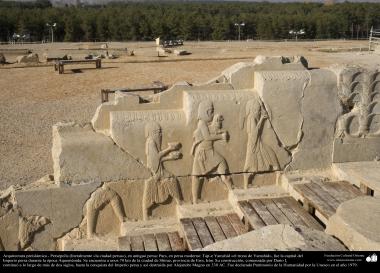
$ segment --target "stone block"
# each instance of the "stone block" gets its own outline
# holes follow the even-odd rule
[[[53,127],[53,145],[52,152],[54,167],[54,176],[56,183],[64,183],[68,184],[75,183],[80,183],[92,181],[115,181],[125,179],[131,179],[146,178],[150,175],[148,170],[139,162],[129,154],[118,147],[109,137],[96,133],[92,129],[90,124],[83,127],[72,123],[67,124],[58,124]]]
[[[331,217],[326,227],[326,232],[334,236],[344,243],[350,250],[357,251],[380,251],[380,197],[372,197],[364,196],[353,199],[343,203],[338,207],[336,214]]]

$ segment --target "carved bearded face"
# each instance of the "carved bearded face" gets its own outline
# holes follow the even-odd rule
[[[155,122],[151,122],[147,124],[145,130],[146,137],[148,137],[152,138],[154,142],[158,145],[159,149],[161,147],[162,139],[162,130],[160,126],[160,125]]]
[[[199,104],[198,113],[198,119],[206,122],[210,122],[213,120],[214,114],[214,107],[212,102],[210,101],[203,101]]]
[[[255,117],[260,117],[261,113],[261,107],[260,103],[256,100],[252,99],[253,100],[249,100],[246,105],[246,113],[247,115],[251,114]]]

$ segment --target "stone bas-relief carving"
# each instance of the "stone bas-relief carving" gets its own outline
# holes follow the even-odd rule
[[[112,207],[114,212],[120,223],[124,223],[127,219],[123,210],[123,207],[121,199],[117,193],[111,189],[109,187],[106,183],[102,187],[93,193],[90,199],[87,203],[86,209],[87,209],[86,213],[87,219],[87,238],[92,238],[95,234],[96,224],[99,211],[105,207],[109,203]]]
[[[180,143],[169,143],[167,149],[161,149],[162,137],[162,130],[159,124],[155,122],[148,122],[145,128],[146,144],[145,152],[147,157],[147,166],[151,172],[151,177],[145,181],[143,199],[143,219],[148,220],[148,212],[152,205],[163,203],[170,197],[174,198],[177,204],[181,203],[180,191],[179,189],[178,182],[174,175],[168,172],[165,168],[163,163],[166,161],[181,159],[182,155],[178,150],[182,147]]]
[[[45,226],[52,222],[46,217],[36,215],[30,216],[24,216],[21,207],[17,206],[16,192],[20,187],[12,186],[0,194],[1,212],[0,219],[0,249],[5,250],[31,250],[35,249],[30,245],[34,242],[35,235],[43,230]]]
[[[380,106],[380,71],[368,71],[361,69],[356,69],[352,68],[346,70],[341,73],[341,84],[339,90],[339,96],[343,105],[345,113],[338,119],[337,126],[336,136],[342,139],[347,136],[355,138],[376,137],[380,137]],[[356,129],[354,123],[357,122]]]
[[[266,111],[257,97],[257,99],[249,100],[246,105],[246,109],[245,114],[240,121],[240,125],[243,130],[244,125],[245,125],[248,137],[247,144],[246,157],[244,167],[244,172],[246,172],[244,180],[244,188],[248,189],[249,179],[257,173],[265,171],[276,171],[280,169],[279,163],[276,155],[271,147],[265,143],[262,137],[262,128],[269,117]]]
[[[334,143],[334,152],[333,161],[339,163],[361,161],[370,161],[380,157],[380,72],[377,70],[372,70],[356,67],[340,68],[336,73],[338,77],[338,95],[344,111],[337,121],[336,126],[336,131]]]
[[[226,159],[217,152],[214,147],[214,142],[221,140],[226,142],[228,139],[228,132],[220,129],[222,129],[223,118],[220,114],[214,115],[214,107],[212,102],[208,100],[199,103],[198,114],[198,122],[196,130],[194,132],[193,137],[194,141],[191,149],[191,153],[194,157],[192,175],[192,189],[193,203],[196,204],[199,196],[200,179],[212,174],[216,174],[221,176],[223,181],[228,189],[232,189],[232,181],[230,176],[226,176],[229,172]]]
[[[38,231],[44,227],[46,225],[50,223],[50,222],[47,218],[39,216],[30,216],[28,217],[20,217],[19,228],[19,238],[20,246],[23,250],[24,249],[29,246],[33,239],[34,233]]]
[[[354,68],[308,70],[306,60],[301,57],[260,57],[251,62],[237,64],[227,69],[214,79],[201,85],[179,83],[165,91],[146,97],[135,94],[117,92],[114,98],[98,107],[91,123],[80,125],[74,122],[58,123],[53,128],[53,149],[54,177],[19,188],[8,189],[0,194],[0,250],[68,250],[100,248],[113,250],[118,247],[118,237],[126,235],[137,227],[142,235],[155,233],[158,221],[162,229],[168,219],[181,226],[180,217],[206,216],[215,213],[217,201],[227,203],[233,212],[242,216],[237,202],[257,198],[278,197],[295,194],[288,188],[280,188],[279,182],[290,170],[298,174],[328,172],[333,162],[348,162],[380,158],[379,115],[379,75],[377,71]],[[322,238],[320,248],[331,238],[310,231],[311,237]],[[331,243],[332,250],[342,249],[341,245]],[[368,176],[376,183],[377,171]],[[266,230],[257,229],[257,234]]]

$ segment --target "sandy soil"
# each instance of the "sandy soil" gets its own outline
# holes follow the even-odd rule
[[[322,42],[200,42],[186,43],[184,48],[193,54],[177,57],[171,56],[158,58],[154,42],[146,43],[109,43],[109,52],[126,53],[123,49],[134,50],[135,56],[123,56],[115,60],[105,60],[102,64],[103,68],[99,70],[92,65],[65,67],[65,74],[61,75],[54,71],[52,64],[41,64],[34,67],[14,64],[0,65],[0,190],[12,184],[26,184],[52,172],[52,161],[51,157],[52,133],[51,126],[59,121],[75,120],[79,122],[90,121],[100,101],[100,89],[105,88],[130,87],[141,85],[150,85],[152,81],[158,80],[170,85],[178,81],[186,81],[194,83],[201,83],[219,75],[222,70],[239,61],[248,61],[259,55],[273,56],[278,55],[290,56],[295,55],[303,55],[309,60],[309,67],[326,67],[333,64],[343,64],[380,65],[380,56],[366,51],[368,45],[366,41],[324,41]],[[57,43],[40,45],[0,45],[0,52],[4,52],[8,62],[14,62],[17,55],[8,49],[30,49],[41,56],[46,52],[51,55],[69,54],[76,58],[80,58],[89,53],[96,52],[100,53],[104,51],[94,49],[86,51],[84,44]],[[340,49],[339,53],[324,53],[318,49]],[[364,51],[349,52],[353,48]],[[71,68],[80,69],[75,74]]]

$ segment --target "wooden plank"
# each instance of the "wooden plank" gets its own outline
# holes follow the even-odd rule
[[[277,221],[277,222],[281,224],[285,224],[292,225],[292,223],[285,215],[277,206],[271,199],[261,199],[260,201],[265,205],[268,210],[273,216]]]
[[[131,251],[130,237],[128,236],[122,236],[124,237],[119,237],[118,240],[118,249],[121,251]]]
[[[340,202],[338,201],[330,194],[321,187],[315,183],[311,182],[304,185],[307,187],[311,190],[322,199],[326,201],[328,205],[330,205],[333,209],[334,207],[334,213],[339,206],[340,204]]]
[[[184,251],[184,248],[183,241],[180,237],[178,233],[179,232],[170,232],[167,234],[168,236],[172,251]]]
[[[130,237],[131,243],[131,250],[134,251],[144,251],[144,245],[143,238],[140,236],[132,236]]]
[[[90,63],[94,63],[98,62],[99,59],[89,59],[87,60],[58,60],[58,63],[66,65],[64,64],[75,64]]]
[[[167,233],[160,233],[156,234],[156,235],[158,250],[161,251],[171,251],[171,248],[169,240]]]
[[[217,216],[216,219],[220,226],[223,231],[223,232],[227,239],[228,238],[236,237],[238,235],[229,221],[227,216]]]
[[[227,216],[231,224],[238,235],[241,235],[246,233],[247,232],[246,228],[236,213],[231,213],[227,215]]]
[[[192,219],[193,224],[197,232],[199,238],[201,242],[203,247],[204,247],[213,243],[214,243],[214,241],[210,232],[205,222],[202,218],[197,217]]]
[[[285,202],[284,198],[274,198],[273,201],[276,205],[284,214],[290,221],[293,225],[297,226],[301,225],[302,226],[308,226],[296,212]]]
[[[333,197],[341,203],[354,198],[358,196],[345,188],[341,183],[335,182],[323,182],[317,181],[319,182],[314,182],[316,183],[326,191],[330,193]]]
[[[207,226],[215,242],[225,240],[226,238],[220,226],[215,217],[209,216],[208,216],[204,218]]]
[[[180,222],[184,233],[185,239],[188,245],[189,250],[192,250],[202,248],[202,245],[197,233],[195,229],[191,220],[192,219],[186,218],[182,218],[184,219],[180,219]]]
[[[297,201],[291,197],[285,197],[287,198],[282,198],[289,206],[289,207],[293,209],[293,211],[299,215],[302,219],[310,228],[322,231],[324,230],[322,226],[318,223],[318,221],[311,216],[307,211],[305,211]]]
[[[251,205],[256,211],[260,217],[264,222],[267,225],[275,225],[279,223],[277,221],[273,216],[267,209],[263,203],[259,200],[255,199],[252,199],[248,201]]]
[[[257,213],[247,201],[239,201],[239,205],[241,208],[246,218],[246,219],[250,224],[253,229],[255,229],[255,230],[263,227],[266,226],[266,225]]]
[[[360,189],[357,188],[349,183],[345,181],[341,181],[340,183],[339,181],[339,184],[341,187],[355,195],[354,199],[355,198],[359,196],[363,196],[363,194],[360,190]]]
[[[145,251],[156,251],[158,250],[156,242],[156,238],[155,238],[154,234],[147,234],[143,235],[143,238]]]
[[[321,214],[328,219],[329,218],[335,213],[335,209],[328,205],[324,199],[323,199],[318,195],[317,195],[311,190],[303,184],[298,184],[293,186],[295,190],[299,193],[311,204],[317,209],[318,209]]]

